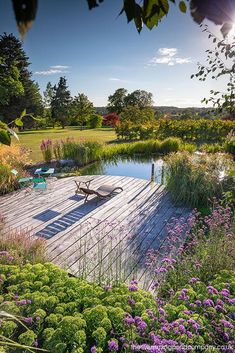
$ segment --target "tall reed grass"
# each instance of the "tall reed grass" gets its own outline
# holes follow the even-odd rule
[[[220,155],[192,155],[187,152],[177,152],[179,153],[169,155],[166,159],[166,164],[168,165],[167,180],[167,188],[171,193],[172,197],[175,202],[185,204],[194,207],[208,206],[213,197],[221,197],[223,191],[223,182],[221,178],[221,173],[230,168],[230,160]]]

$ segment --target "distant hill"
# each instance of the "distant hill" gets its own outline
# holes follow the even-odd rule
[[[153,108],[157,111],[161,112],[164,114],[168,114],[175,115],[183,113],[181,112],[189,111],[193,113],[194,114],[198,114],[202,116],[209,114],[207,113],[213,108],[194,107],[190,107],[182,108],[171,106],[154,106]],[[108,113],[107,108],[105,107],[97,107],[95,108],[98,114],[104,115]]]

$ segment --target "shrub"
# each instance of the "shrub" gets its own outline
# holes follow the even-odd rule
[[[167,138],[161,142],[160,148],[160,152],[166,154],[171,152],[175,152],[179,151],[181,143],[181,140],[178,138]]]
[[[219,155],[211,157],[207,155],[191,155],[187,152],[181,152],[174,154],[172,154],[165,159],[168,166],[167,188],[171,193],[172,198],[176,203],[181,203],[195,207],[207,206],[214,197],[221,197],[223,189],[223,184],[220,177],[222,170],[228,168],[227,161]]]
[[[193,211],[187,220],[173,220],[168,225],[168,233],[163,247],[158,252],[150,250],[146,259],[149,268],[154,275],[155,281],[153,280],[154,286],[158,293],[161,297],[168,298],[193,278],[198,278],[206,284],[215,278],[216,274],[223,270],[235,270],[235,232],[234,216],[231,208],[222,206],[218,202],[214,202],[213,208],[210,215],[203,217],[197,211]],[[185,244],[181,241],[187,237]],[[157,264],[156,259],[160,260]]]
[[[18,145],[14,145],[8,146],[4,145],[0,145],[0,195],[10,192],[18,188],[19,184],[17,181],[18,178],[26,176],[27,174],[25,170],[26,165],[31,163],[29,159],[29,153],[26,149],[22,148]],[[18,173],[16,177],[11,171],[12,169],[16,169]]]
[[[103,116],[103,125],[105,126],[116,127],[119,122],[120,124],[120,119],[118,115],[115,113],[110,113],[108,114]]]
[[[100,128],[102,126],[103,118],[101,115],[98,114],[94,114],[90,116],[88,122],[88,126],[91,128]]]
[[[124,317],[127,309],[134,316],[135,308],[130,306],[128,301],[130,296],[142,309],[144,313],[146,306],[154,311],[155,301],[151,294],[140,290],[132,293],[127,286],[123,285],[114,288],[108,287],[103,288],[97,285],[75,278],[71,278],[66,272],[51,264],[47,263],[33,265],[27,264],[22,267],[9,265],[0,265],[1,277],[1,307],[21,316],[31,332],[27,333],[22,327],[15,331],[13,338],[17,341],[30,343],[29,341],[33,336],[33,341],[38,343],[40,347],[48,349],[52,352],[76,352],[78,348],[87,351],[92,347],[103,348],[104,352],[108,352],[108,342],[121,332],[125,331]]]
[[[52,141],[49,139],[45,140],[42,140],[40,147],[40,148],[42,152],[43,158],[45,162],[50,163],[52,159],[52,152],[53,154],[52,147]]]
[[[232,130],[228,135],[225,141],[225,151],[231,153],[234,157],[235,155],[235,134]]]
[[[124,121],[117,125],[115,130],[118,138],[127,139],[164,139],[170,137],[176,137],[181,139],[184,141],[200,143],[205,142],[223,142],[230,131],[235,128],[235,121],[211,120],[206,119],[192,120],[172,120],[160,119],[160,120],[145,124],[138,124],[128,121]]]

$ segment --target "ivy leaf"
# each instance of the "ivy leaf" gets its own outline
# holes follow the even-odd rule
[[[2,144],[10,146],[11,144],[11,140],[10,135],[8,131],[4,129],[0,129],[0,143],[2,143]]]
[[[180,1],[179,6],[179,8],[182,13],[186,13],[187,9],[187,7],[184,1]]]

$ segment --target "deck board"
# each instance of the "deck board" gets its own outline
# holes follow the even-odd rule
[[[85,205],[82,196],[75,196],[74,192],[76,188],[74,181],[77,177],[72,177],[64,179],[50,179],[48,189],[39,193],[33,190],[26,194],[24,190],[0,197],[0,212],[5,216],[6,222],[5,233],[10,229],[28,229],[35,236],[46,238],[46,247],[49,259],[56,264],[64,268],[73,275],[85,277],[90,280],[98,278],[102,281],[139,279],[143,286],[148,287],[151,283],[152,279],[144,265],[145,256],[148,250],[152,248],[157,249],[162,246],[166,238],[166,224],[174,217],[188,217],[190,210],[182,207],[175,207],[172,203],[169,195],[164,186],[149,182],[145,180],[129,177],[107,176],[95,176],[90,187],[97,189],[101,184],[106,184],[123,187],[123,192],[119,193],[107,200],[97,201],[93,196]]]

